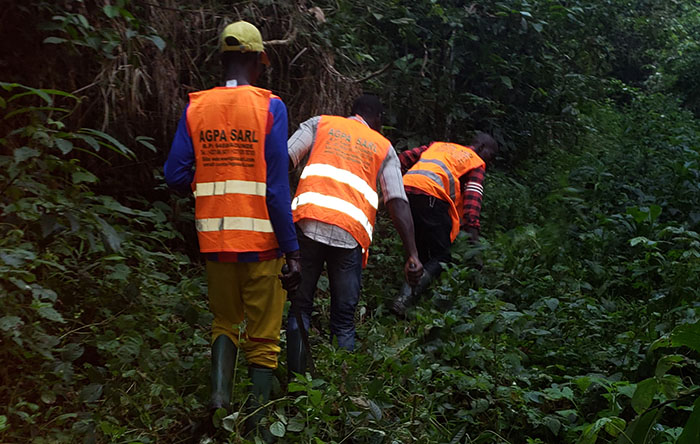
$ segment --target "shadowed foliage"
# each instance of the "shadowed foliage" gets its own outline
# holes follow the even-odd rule
[[[547,443],[688,444],[700,442],[700,313],[698,294],[700,270],[700,137],[698,84],[700,15],[695,1],[605,0],[401,1],[248,1],[228,2],[29,0],[0,7],[0,297],[0,442],[186,442],[207,401],[210,313],[192,219],[192,198],[170,193],[162,182],[162,165],[188,93],[221,84],[217,36],[227,22],[244,19],[260,27],[272,62],[260,81],[287,103],[291,130],[313,114],[348,114],[351,101],[363,91],[379,94],[385,106],[384,132],[400,150],[439,139],[465,143],[476,129],[492,133],[504,150],[487,175],[481,246],[474,247],[460,236],[453,247],[453,263],[405,321],[388,316],[386,307],[399,288],[402,258],[400,241],[381,211],[357,315],[358,351],[351,355],[326,343],[329,306],[327,278],[320,278],[311,334],[318,377],[289,382],[281,367],[266,427],[284,443]],[[217,418],[217,442],[246,442],[240,435],[244,413]],[[238,363],[233,405],[243,408],[246,390],[242,359]]]

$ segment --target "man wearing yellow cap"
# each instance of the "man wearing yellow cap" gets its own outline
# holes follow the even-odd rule
[[[180,120],[164,170],[166,182],[173,188],[191,187],[195,195],[195,219],[200,249],[206,259],[209,303],[214,316],[213,324],[210,414],[221,408],[230,409],[233,370],[237,349],[243,348],[252,384],[253,407],[269,400],[273,371],[277,366],[281,325],[285,296],[282,285],[289,290],[295,289],[300,279],[299,249],[291,214],[287,148],[287,110],[281,99],[267,90],[252,86],[262,72],[263,64],[269,64],[259,30],[250,23],[241,21],[228,25],[221,34],[220,47],[225,86],[189,94],[189,103]],[[284,255],[290,270],[278,280]],[[257,414],[252,417],[254,427],[263,415]],[[245,332],[238,326],[246,320]]]

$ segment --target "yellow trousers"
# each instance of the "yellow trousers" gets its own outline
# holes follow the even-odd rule
[[[242,262],[234,263],[207,261],[206,265],[210,308],[214,316],[212,328],[212,343],[222,334],[228,336],[234,343],[238,349],[243,351],[248,362],[270,368],[277,368],[281,325],[285,300],[285,294],[278,277],[284,261],[280,258],[266,261],[246,263]],[[242,332],[240,327],[245,319],[245,328]]]

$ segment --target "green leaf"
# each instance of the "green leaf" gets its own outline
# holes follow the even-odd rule
[[[76,413],[65,413],[67,414],[63,414],[56,417],[55,420],[58,424],[62,424],[66,419],[72,419],[77,417],[79,415]]]
[[[9,427],[8,421],[6,416],[4,415],[0,415],[0,432],[1,432],[8,429]]]
[[[668,370],[677,365],[684,360],[683,356],[677,355],[667,355],[658,360],[655,375],[657,378],[661,378]]]
[[[636,389],[637,388],[635,384],[623,384],[625,385],[621,385],[617,386],[617,389],[620,394],[625,396],[631,399],[633,396]]]
[[[68,40],[64,38],[55,37],[51,36],[52,37],[48,37],[43,40],[43,43],[52,44],[59,44],[67,42]]]
[[[80,134],[74,134],[75,137],[84,141],[92,148],[96,151],[99,151],[100,147],[100,145],[96,139],[94,137],[86,135]]]
[[[556,298],[547,298],[543,301],[552,312],[556,311],[556,310],[559,305],[560,301]]]
[[[17,87],[20,87],[21,85],[17,83],[13,83],[3,82],[0,81],[0,86],[7,91],[11,91],[13,89]]]
[[[22,320],[17,316],[5,316],[0,319],[0,329],[7,331],[18,327],[24,324]]]
[[[26,147],[20,147],[22,148],[15,149],[13,154],[16,162],[20,163],[30,158],[39,156],[41,153],[37,150],[32,148]]]
[[[123,345],[119,349],[118,354],[123,358],[132,358],[136,357],[139,353],[143,344],[143,339],[139,336],[132,336],[125,339]]]
[[[111,225],[104,220],[98,216],[95,217],[101,228],[101,232],[104,241],[107,247],[113,252],[120,252],[121,246],[122,238]]]
[[[513,89],[512,81],[511,81],[510,77],[506,76],[500,76],[500,79],[503,84],[509,89]]]
[[[48,300],[54,303],[57,299],[57,295],[55,291],[48,289],[36,284],[32,284],[31,289],[32,287],[32,293],[34,298],[41,300]]]
[[[670,336],[671,342],[674,347],[686,346],[700,353],[700,320],[694,324],[683,324],[674,328]]]
[[[675,375],[669,375],[667,374],[658,379],[661,391],[667,398],[672,399],[677,397],[679,389],[683,388],[683,383],[680,377]]]
[[[381,420],[383,415],[381,409],[374,401],[370,400],[369,399],[369,404],[370,416],[373,420],[377,421]]]
[[[654,204],[653,204],[649,206],[649,216],[651,220],[651,221],[655,221],[659,217],[662,212],[662,207],[658,205]]]
[[[275,436],[280,438],[284,436],[286,431],[284,425],[281,421],[277,421],[270,425],[270,430],[271,434]]]
[[[176,360],[178,358],[178,354],[177,347],[172,343],[165,343],[160,349],[160,355],[163,359],[167,360],[172,361]]]
[[[653,204],[648,207],[627,207],[627,214],[631,214],[637,223],[648,222],[654,222],[660,215],[663,209],[658,205]]]
[[[56,146],[64,155],[69,153],[73,148],[73,144],[70,140],[62,139],[59,138],[54,140],[54,142]]]
[[[72,362],[79,358],[79,357],[83,355],[84,351],[83,347],[75,343],[70,343],[64,347],[61,351],[61,359],[66,362]]]
[[[148,39],[149,40],[153,42],[155,46],[159,49],[160,52],[163,52],[166,47],[166,43],[165,42],[160,36],[156,35],[152,35],[147,37]]]
[[[681,434],[675,444],[696,444],[700,442],[700,398],[698,398],[693,405],[693,410],[689,417]]]
[[[135,210],[125,206],[120,203],[113,198],[109,196],[102,196],[100,200],[104,206],[110,210],[118,212],[129,215],[136,215],[141,213]]]
[[[642,236],[640,236],[634,238],[630,240],[630,246],[635,246],[641,244],[645,246],[654,246],[658,244],[658,242],[654,241]]]
[[[399,25],[403,25],[414,24],[415,20],[411,18],[405,17],[401,17],[403,18],[394,19],[390,20],[391,23]]]
[[[89,128],[84,128],[80,130],[81,133],[85,133],[105,140],[107,142],[101,142],[100,144],[110,149],[127,157],[135,158],[133,151],[128,148],[116,139],[108,134],[104,133],[104,132]]]
[[[630,423],[624,433],[619,436],[615,444],[628,444],[632,443],[637,444],[646,444],[650,435],[652,429],[656,424],[662,412],[658,409],[653,409],[638,417]]]
[[[592,424],[587,425],[583,430],[583,432],[577,441],[577,444],[593,444],[596,442],[598,434],[600,430],[601,426],[597,426],[597,422]]]
[[[79,21],[80,25],[87,29],[92,29],[92,28],[89,24],[88,20],[87,19],[84,15],[80,14],[77,14],[77,17]]]
[[[17,115],[27,113],[36,113],[46,111],[53,111],[63,113],[67,113],[71,110],[64,108],[59,107],[43,106],[29,106],[31,107],[26,107],[14,110],[6,114],[4,118],[8,119]]]
[[[156,147],[156,146],[151,143],[154,139],[153,137],[143,136],[139,136],[135,138],[136,142],[137,142],[143,145],[147,148],[154,152],[158,151]]]
[[[305,423],[304,417],[300,414],[298,413],[297,415],[290,419],[288,424],[287,427],[287,431],[294,432],[300,432],[304,429],[306,424]]]
[[[320,406],[321,404],[322,396],[322,392],[319,390],[311,389],[308,394],[310,402],[315,406]]]
[[[650,352],[659,348],[663,348],[670,347],[672,346],[672,342],[670,337],[662,337],[652,342],[652,343],[649,348],[649,352]]]
[[[32,251],[20,249],[16,249],[14,250],[6,250],[7,252],[0,252],[0,259],[8,265],[12,267],[18,267],[25,263],[36,259],[36,254]]]
[[[585,427],[583,433],[577,442],[577,444],[591,444],[596,443],[599,432],[604,429],[607,432],[613,436],[617,436],[624,428],[626,423],[623,418],[615,417],[605,417],[597,420],[596,422]]]
[[[604,427],[606,432],[612,436],[615,437],[624,431],[627,422],[623,419],[618,417],[610,417],[610,421],[606,422]]]
[[[25,92],[19,93],[12,96],[7,102],[13,101],[25,96],[31,95],[35,95],[39,97],[43,100],[50,106],[53,102],[52,98],[50,97],[48,93],[42,90],[18,84],[14,84],[14,85],[22,88],[28,90]],[[10,112],[6,118],[11,114]]]
[[[85,387],[81,390],[79,394],[79,398],[82,402],[89,403],[94,402],[98,400],[102,394],[103,388],[103,384],[94,383]]]
[[[65,91],[54,89],[49,89],[42,89],[42,91],[48,94],[61,96],[71,98],[77,100],[79,100],[79,98],[73,94],[69,93]]]
[[[94,183],[98,181],[98,178],[92,174],[86,171],[77,171],[72,174],[72,180],[74,184],[78,184],[82,182]]]
[[[41,303],[37,309],[37,313],[42,317],[49,320],[61,323],[65,323],[66,322],[60,313],[57,312],[53,307],[45,303]]]
[[[42,393],[40,398],[43,403],[48,404],[53,404],[56,400],[56,396],[55,392],[51,391],[47,391]]]
[[[106,16],[112,19],[116,17],[120,16],[120,9],[122,9],[117,6],[111,5],[107,5],[103,7],[103,11]]]
[[[230,415],[226,416],[225,417],[221,419],[221,425],[225,430],[229,432],[233,432],[235,429],[235,424],[240,414],[240,412],[235,412]]]
[[[653,378],[649,378],[638,383],[631,401],[633,409],[639,414],[640,414],[649,408],[658,390],[658,382]]]
[[[558,419],[551,416],[547,416],[544,420],[545,425],[555,436],[558,435],[561,428],[561,423]]]

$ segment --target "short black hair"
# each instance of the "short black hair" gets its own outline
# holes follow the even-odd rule
[[[351,110],[351,115],[360,115],[368,119],[377,118],[381,118],[383,111],[383,107],[378,96],[371,94],[363,94],[354,101]]]
[[[254,52],[226,51],[221,53],[221,63],[226,71],[230,65],[242,65],[255,64],[257,60],[261,53]]]
[[[495,151],[499,150],[498,149],[498,145],[494,138],[488,134],[484,132],[479,131],[472,137],[470,145],[475,146],[482,146],[487,147]]]

